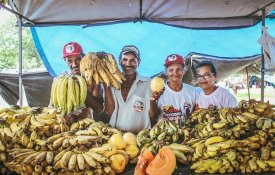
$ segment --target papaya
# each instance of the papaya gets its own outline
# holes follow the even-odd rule
[[[150,85],[150,87],[153,92],[160,92],[164,87],[165,83],[163,79],[159,77],[155,77],[151,80]]]
[[[135,145],[126,145],[125,150],[127,154],[128,154],[130,159],[132,159],[138,156],[139,154],[139,148]]]
[[[154,158],[154,156],[152,152],[148,149],[147,149],[138,157],[138,161],[136,166],[135,169],[134,175],[146,175],[146,169],[149,164]]]
[[[150,163],[146,169],[146,174],[151,175],[171,175],[174,171],[176,167],[176,157],[172,150],[167,146],[165,146],[161,148],[156,156]]]

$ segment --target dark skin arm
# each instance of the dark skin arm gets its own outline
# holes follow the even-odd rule
[[[93,111],[97,114],[103,111],[103,98],[100,92],[100,87],[98,85],[97,86],[93,80],[92,84],[93,85],[89,87],[88,85],[87,89],[88,89],[87,93],[87,97],[85,101],[86,106],[87,106],[93,109]]]
[[[114,100],[110,87],[106,87],[108,86],[105,84],[103,84],[104,88],[105,95],[104,100],[105,107],[105,111],[108,115],[110,118],[115,108],[115,104]]]
[[[161,111],[161,110],[157,105],[157,101],[163,93],[164,89],[162,91],[158,92],[152,92],[150,99],[150,105],[149,114],[151,122],[151,125],[154,126],[157,122],[158,117]]]

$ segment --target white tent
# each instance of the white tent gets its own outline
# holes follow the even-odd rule
[[[225,29],[252,26],[261,20],[264,27],[265,18],[275,7],[275,0],[83,0],[79,1],[73,0],[7,0],[12,9],[0,4],[4,8],[14,13],[18,16],[19,31],[21,31],[21,25],[30,26],[57,25],[98,25],[122,22],[127,22],[131,21],[136,22],[144,20],[182,27],[193,28],[218,28]],[[19,90],[19,95],[21,98],[22,90],[22,33],[19,32],[19,59]],[[262,69],[261,73],[262,81],[264,85],[264,72],[269,71],[264,68],[264,60],[262,57]],[[262,96],[261,100],[264,101],[264,88],[261,89]]]
[[[261,20],[261,9],[265,9],[265,13],[269,14],[271,10],[275,8],[274,0],[83,0],[79,1],[73,0],[48,0],[44,1],[34,0],[9,0],[9,3],[13,10],[26,17],[29,21],[23,20],[23,24],[46,25],[79,24],[96,24],[120,22],[133,21],[149,20],[149,21],[193,28],[222,27],[241,27],[253,25]]]

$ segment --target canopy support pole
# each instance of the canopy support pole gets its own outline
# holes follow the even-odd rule
[[[261,61],[261,101],[264,102],[264,86],[265,86],[264,84],[265,80],[264,82],[265,66],[264,53],[263,46],[261,46],[261,52],[262,56]],[[262,35],[263,33],[263,27],[265,27],[265,9],[262,9]]]
[[[246,73],[247,83],[248,95],[248,99],[250,102],[250,89],[249,76],[248,69],[246,66]]]
[[[19,55],[18,59],[19,63],[19,71],[18,75],[19,81],[19,105],[22,106],[23,104],[23,93],[22,89],[23,91],[22,76],[22,17],[18,15],[17,18],[18,16],[18,20],[19,32],[18,30],[19,38],[19,51],[18,55]]]

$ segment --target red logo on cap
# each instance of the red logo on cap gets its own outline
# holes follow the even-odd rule
[[[183,57],[179,55],[175,54],[171,54],[173,55],[169,55],[166,59],[164,66],[167,66],[173,63],[179,63],[183,65],[184,65],[185,62],[184,61]]]

